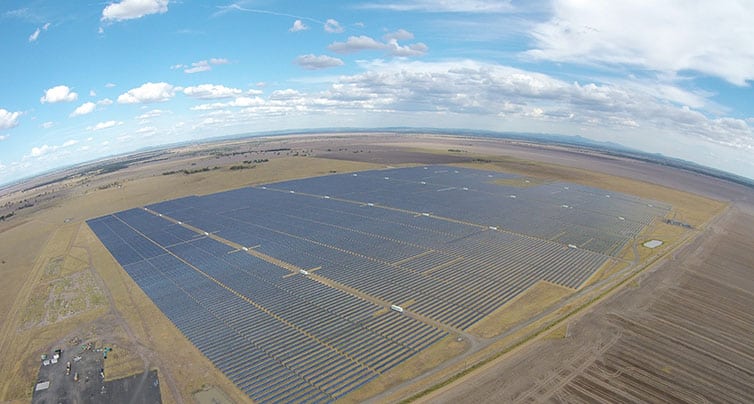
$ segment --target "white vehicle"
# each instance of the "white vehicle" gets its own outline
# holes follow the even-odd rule
[[[405,310],[403,308],[397,305],[391,305],[391,309],[397,312],[401,313]]]

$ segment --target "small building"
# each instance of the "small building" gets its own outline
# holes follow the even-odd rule
[[[35,391],[40,391],[48,389],[50,385],[50,381],[43,381],[45,382],[40,382],[35,385]]]

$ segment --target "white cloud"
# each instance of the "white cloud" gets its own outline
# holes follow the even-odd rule
[[[161,116],[165,111],[158,109],[153,109],[149,111],[136,117],[136,119],[143,120],[144,120],[156,117]]]
[[[30,153],[32,157],[40,157],[44,155],[52,150],[54,150],[54,147],[52,147],[46,144],[43,145],[38,147],[34,147],[32,148]]]
[[[0,141],[3,141],[8,139],[8,136],[4,135],[0,135]],[[0,167],[1,168],[2,168],[1,164]]]
[[[263,105],[266,103],[265,100],[259,97],[250,97],[242,96],[234,99],[233,101],[221,103],[213,103],[201,104],[190,108],[191,110],[196,111],[205,111],[216,110],[229,107],[253,107]]]
[[[29,36],[28,40],[29,42],[33,42],[37,41],[38,38],[42,31],[47,31],[51,24],[50,23],[46,23],[41,27],[36,28],[36,30]]]
[[[310,28],[301,21],[303,20],[298,19],[296,20],[295,20],[292,26],[289,30],[291,32],[298,32],[302,31],[307,30]]]
[[[38,38],[41,32],[41,30],[40,28],[36,28],[36,30],[29,36],[28,41],[31,42],[35,42]]]
[[[328,49],[334,52],[342,54],[348,54],[368,50],[380,50],[385,51],[391,55],[399,57],[418,56],[425,55],[429,48],[423,43],[418,43],[402,46],[398,44],[398,39],[393,35],[386,35],[388,42],[381,42],[376,40],[371,37],[363,35],[359,36],[351,36],[344,42],[334,42],[329,45]],[[397,36],[406,37],[409,32],[401,30],[395,33]]]
[[[362,4],[359,8],[372,9],[378,9],[394,11],[413,11],[443,13],[507,13],[515,10],[510,0],[439,0],[406,0],[399,2],[395,2],[385,1]]]
[[[691,71],[718,77],[741,86],[754,79],[754,20],[754,8],[746,1],[724,0],[712,2],[696,2],[691,5],[685,0],[610,2],[591,0],[582,1],[558,0],[553,3],[553,15],[551,19],[532,28],[530,33],[536,41],[535,49],[525,52],[529,57],[553,61],[607,65],[627,65],[673,74]]]
[[[234,100],[228,104],[228,106],[235,107],[245,107],[256,106],[264,104],[266,102],[262,98],[258,97],[239,97]]]
[[[344,29],[337,20],[331,19],[327,19],[324,25],[324,30],[329,33],[340,33],[344,31]]]
[[[5,109],[0,108],[0,130],[5,129],[9,129],[14,127],[18,125],[19,121],[18,120],[21,115],[21,112],[11,112]]]
[[[64,85],[60,85],[47,89],[44,96],[40,98],[40,102],[43,103],[71,102],[76,100],[78,98],[78,94],[70,90],[70,88]]]
[[[414,38],[414,34],[410,32],[403,29],[399,29],[399,30],[385,34],[382,38],[386,41],[390,41],[392,39],[399,41],[406,40],[410,40]]]
[[[299,91],[294,89],[289,88],[287,89],[281,90],[277,90],[272,93],[270,98],[273,99],[289,99],[302,96],[304,94],[303,93]]]
[[[96,94],[95,90],[91,89],[89,92],[89,96],[92,97],[96,97],[97,94]]]
[[[191,63],[191,67],[182,64],[178,64],[171,66],[171,69],[179,69],[183,68],[185,73],[190,74],[201,72],[208,71],[212,69],[212,65],[228,64],[230,62],[224,58],[212,58],[208,60],[202,60],[195,62]]]
[[[222,126],[253,119],[268,120],[284,116],[287,122],[299,115],[309,126],[315,118],[336,114],[345,121],[348,116],[359,114],[364,119],[349,122],[378,122],[382,125],[411,123],[417,125],[452,126],[467,125],[470,118],[479,128],[569,133],[580,133],[598,138],[624,142],[633,147],[646,147],[647,142],[665,142],[663,152],[674,151],[679,139],[734,150],[754,150],[754,136],[751,124],[745,120],[708,116],[690,107],[680,107],[663,93],[677,98],[676,92],[666,89],[661,92],[644,90],[640,87],[620,84],[566,82],[548,75],[495,64],[466,60],[451,60],[443,62],[420,62],[397,59],[389,62],[379,61],[361,62],[364,73],[333,78],[334,83],[327,90],[306,93],[291,89],[275,91],[266,99],[258,97],[242,102],[203,104],[191,109],[197,111],[215,111],[204,116],[206,125],[221,117],[215,113],[222,113]],[[239,111],[225,108],[244,105]]]
[[[75,109],[70,115],[72,117],[90,114],[91,113],[95,110],[96,106],[96,104],[92,102],[86,102]]]
[[[135,133],[147,136],[156,133],[157,129],[155,127],[151,126],[147,126],[137,129]]]
[[[207,71],[211,70],[211,66],[209,65],[208,61],[205,60],[201,61],[192,63],[192,67],[191,67],[184,69],[184,73],[190,74]]]
[[[107,88],[111,88],[116,87],[116,84],[109,82],[105,84],[106,89]]]
[[[117,98],[117,102],[123,104],[162,102],[172,99],[175,94],[176,88],[168,83],[162,82],[155,83],[147,82],[139,87],[131,89],[127,92],[122,94]]]
[[[421,56],[427,53],[428,49],[428,46],[421,42],[402,46],[398,44],[396,39],[392,39],[386,44],[389,52],[392,56],[403,57]]]
[[[112,3],[103,8],[101,21],[120,21],[140,18],[146,15],[155,14],[161,14],[167,12],[169,0],[123,0],[118,3]]]
[[[229,98],[241,95],[243,91],[239,89],[226,87],[222,85],[208,84],[203,84],[196,86],[188,87],[183,90],[184,94],[188,96],[203,99],[208,99]]]
[[[123,125],[125,123],[121,121],[109,120],[111,121],[100,122],[93,126],[88,127],[87,129],[91,131],[96,131],[111,128],[117,126]]]
[[[48,129],[54,126],[54,123],[51,121],[47,121],[43,123],[39,126],[45,129]]]
[[[71,139],[66,141],[60,146],[63,147],[69,147],[74,145],[78,143],[78,141],[76,140]]]
[[[105,106],[113,104],[113,102],[112,100],[108,98],[105,98],[96,102],[98,106],[102,105]]]
[[[327,68],[341,66],[345,64],[341,59],[325,55],[321,55],[308,54],[296,57],[295,63],[301,67],[308,70],[315,70]]]
[[[365,35],[359,36],[349,36],[346,42],[334,42],[328,46],[328,49],[334,52],[344,54],[354,53],[365,50],[380,50],[385,48],[385,44]]]

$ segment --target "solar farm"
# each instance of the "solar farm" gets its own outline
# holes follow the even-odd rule
[[[503,173],[446,166],[419,166],[333,175],[261,185],[208,195],[180,198],[89,220],[88,224],[126,272],[176,327],[240,389],[257,402],[333,402],[453,333],[464,331],[538,282],[545,281],[578,291],[605,263],[619,259],[618,255],[654,218],[667,216],[671,206],[629,195],[561,182],[513,186],[509,182],[521,178]]]

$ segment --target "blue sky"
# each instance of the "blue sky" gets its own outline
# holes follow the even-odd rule
[[[382,0],[305,2],[267,0],[230,2],[150,0],[123,0],[108,3],[69,1],[5,1],[0,7],[0,184],[57,167],[155,145],[247,132],[333,127],[418,126],[537,132],[579,135],[678,157],[754,178],[754,5],[749,1],[672,0],[615,2],[581,0],[525,1]]]

